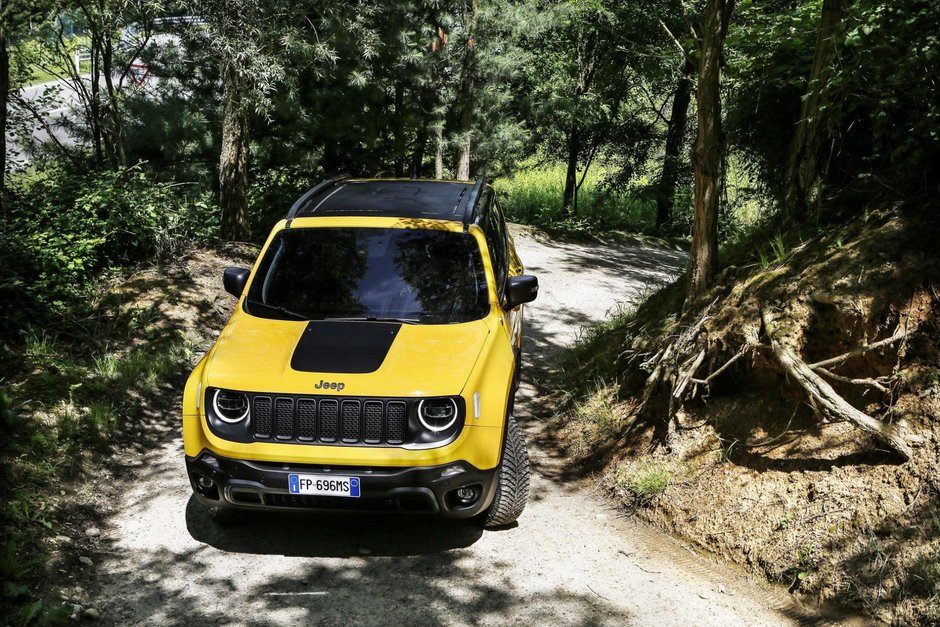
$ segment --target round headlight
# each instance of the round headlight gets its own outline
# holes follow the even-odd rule
[[[213,403],[216,416],[221,420],[228,423],[235,423],[239,422],[247,417],[249,413],[249,400],[247,395],[241,392],[236,392],[224,390],[217,390],[213,398]]]
[[[426,399],[419,402],[418,409],[418,417],[422,425],[431,431],[436,432],[444,431],[452,426],[457,419],[458,413],[456,402],[452,399],[448,398],[442,399]]]

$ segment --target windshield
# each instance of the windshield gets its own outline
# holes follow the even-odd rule
[[[260,317],[297,320],[350,318],[355,319],[398,320],[414,323],[453,323],[480,319],[489,312],[488,293],[479,248],[469,233],[421,229],[351,228],[302,228],[283,230],[276,235],[262,260],[245,301],[245,311]]]

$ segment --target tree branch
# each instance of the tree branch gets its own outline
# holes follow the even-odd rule
[[[688,55],[686,51],[679,40],[675,36],[662,19],[658,19],[659,23],[684,58]]]

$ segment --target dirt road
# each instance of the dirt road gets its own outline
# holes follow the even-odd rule
[[[530,374],[515,408],[530,442],[533,476],[529,506],[514,529],[485,532],[472,525],[422,519],[325,515],[255,516],[239,527],[218,529],[191,497],[184,471],[178,428],[127,477],[129,488],[102,532],[101,543],[107,557],[97,568],[102,581],[101,622],[118,624],[335,625],[363,624],[376,625],[792,625],[796,617],[786,597],[684,548],[678,541],[628,519],[591,491],[592,484],[566,477],[564,460],[537,443],[542,433],[540,418],[532,415],[525,399],[535,393]],[[526,309],[529,373],[539,373],[583,325],[603,319],[606,313],[674,274],[684,261],[683,253],[628,244],[604,245],[545,244],[525,235],[518,237],[519,250],[530,271],[541,277],[541,299]]]

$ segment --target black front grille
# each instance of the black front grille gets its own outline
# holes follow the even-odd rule
[[[406,441],[408,426],[408,406],[406,401],[397,400],[303,397],[252,395],[253,439],[328,444],[402,445]]]
[[[383,438],[383,403],[380,401],[367,401],[364,403],[363,420],[363,442],[370,444],[376,444],[381,442]]]

